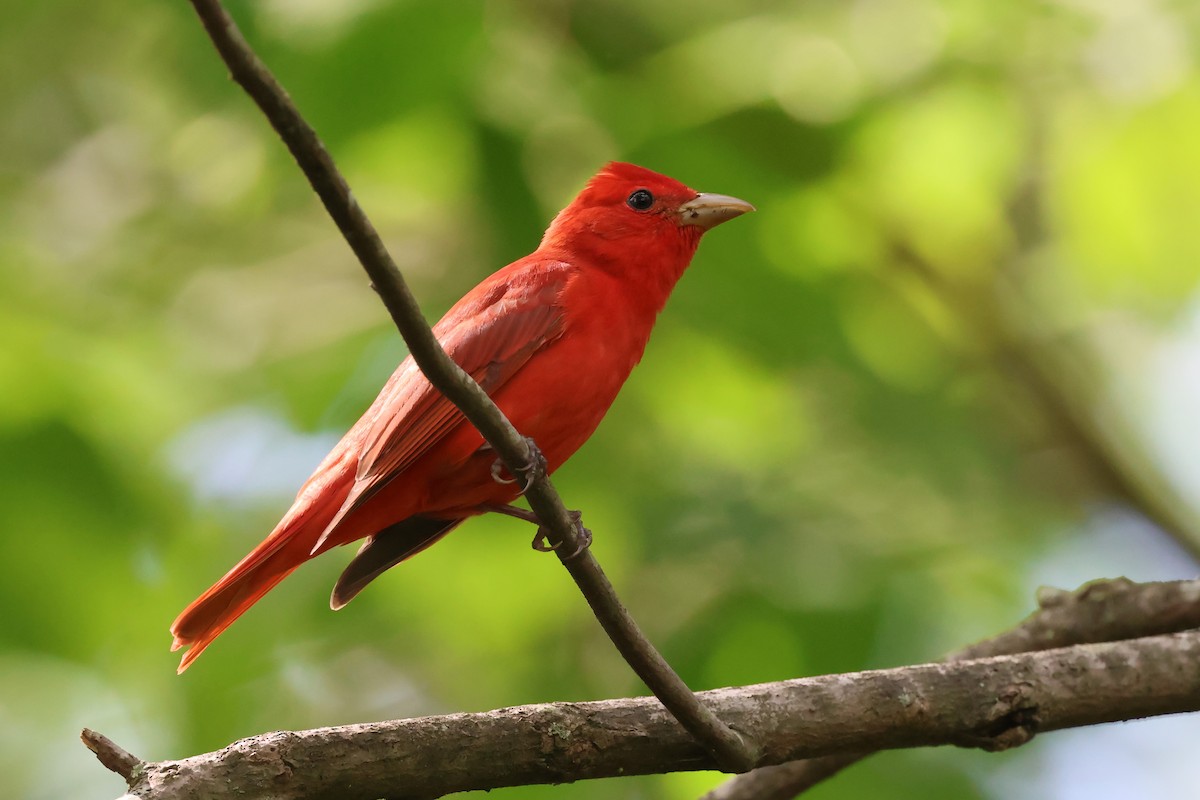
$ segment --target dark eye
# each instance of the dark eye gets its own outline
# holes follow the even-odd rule
[[[651,192],[645,189],[638,189],[631,193],[627,199],[626,202],[629,207],[637,211],[644,211],[649,209],[653,204],[654,198]]]

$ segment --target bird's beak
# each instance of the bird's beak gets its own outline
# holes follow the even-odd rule
[[[677,223],[681,226],[694,226],[707,230],[747,212],[756,210],[754,206],[747,202],[734,197],[701,192],[698,196],[680,206],[677,211]]]

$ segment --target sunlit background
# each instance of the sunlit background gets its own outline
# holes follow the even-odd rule
[[[584,509],[598,557],[649,634],[696,689],[919,662],[1013,625],[1032,609],[1034,588],[1109,576],[1157,579],[1195,576],[1200,504],[1200,5],[1182,0],[1067,0],[1016,4],[966,0],[505,2],[263,0],[230,4],[245,31],[328,143],[433,319],[488,272],[533,249],[547,221],[607,159],[635,160],[704,190],[743,196],[761,209],[710,234],[663,316],[646,358],[596,436],[556,478],[568,505]],[[220,64],[185,1],[18,2],[7,4],[0,32],[0,699],[0,765],[9,797],[104,799],[124,788],[77,743],[87,724],[148,759],[182,758],[261,731],[642,693],[554,559],[531,552],[523,523],[481,518],[377,582],[342,613],[328,611],[328,591],[350,553],[332,553],[294,574],[230,630],[181,678],[166,629],[177,612],[269,531],[313,466],[366,406],[405,351],[365,278],[281,146]],[[1200,792],[1196,718],[1179,718],[1053,734],[1001,756],[947,749],[879,755],[814,791],[812,797],[1045,798],[1187,797]],[[692,798],[721,780],[708,772],[492,792],[492,798]]]

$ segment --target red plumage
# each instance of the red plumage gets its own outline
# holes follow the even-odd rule
[[[575,452],[593,432],[642,354],[658,313],[692,257],[704,230],[753,208],[737,198],[700,194],[669,178],[632,164],[611,163],[553,220],[537,250],[488,277],[454,305],[432,329],[446,352],[484,388],[520,433],[533,438],[553,471]],[[429,384],[409,357],[391,377],[375,401],[314,472],[272,534],[179,615],[172,626],[173,649],[191,645],[180,665],[181,673],[232,622],[301,563],[336,546],[367,539],[336,585],[330,605],[339,609],[377,575],[433,543],[484,506],[510,503],[518,496],[517,485],[497,482],[491,474],[495,456],[460,412]]]

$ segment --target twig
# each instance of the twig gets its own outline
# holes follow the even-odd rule
[[[1036,733],[1133,718],[1200,709],[1200,631],[1108,642],[987,659],[827,676],[703,692],[703,700],[763,744],[766,764],[847,752],[949,744],[995,750],[1022,745]],[[145,764],[129,789],[142,800],[191,800],[228,795],[237,786],[238,798],[278,800],[428,798],[460,791],[715,767],[713,760],[651,697],[586,703],[527,706],[490,712],[268,734],[243,740],[220,751],[177,761]]]
[[[1038,599],[1040,608],[1013,629],[948,655],[943,661],[958,661],[1072,646],[1086,642],[1107,642],[1179,631],[1200,627],[1200,580],[1140,584],[1120,578],[1088,583],[1073,592],[1054,589],[1041,589]],[[704,796],[701,800],[786,800],[794,797],[872,753],[841,754],[765,767],[734,777]]]
[[[405,281],[320,140],[265,65],[256,56],[218,0],[190,0],[233,78],[259,106],[296,160],[371,279],[416,362],[429,381],[462,411],[498,454],[513,475],[524,474],[533,461],[527,443],[474,380],[446,355],[433,335]],[[683,727],[709,749],[722,769],[741,772],[754,766],[757,759],[753,748],[700,702],[640,631],[590,551],[567,560],[579,547],[574,521],[548,478],[536,475],[525,496],[559,554],[602,626],[627,662]]]
[[[90,729],[84,727],[80,737],[84,744],[95,754],[97,758],[105,767],[123,777],[128,783],[132,782],[134,774],[144,762],[119,746],[106,736]]]

